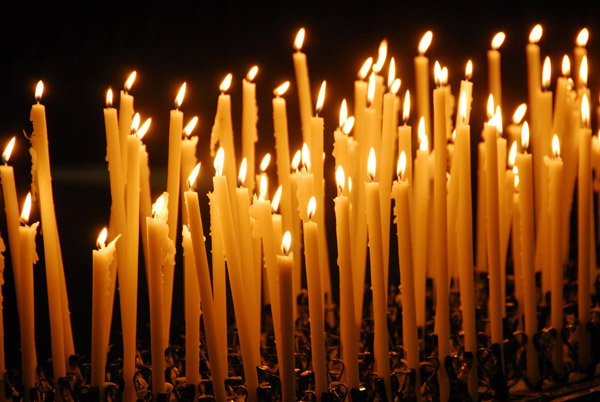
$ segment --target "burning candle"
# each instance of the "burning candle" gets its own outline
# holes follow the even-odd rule
[[[413,170],[412,166],[413,162],[412,139],[412,128],[408,123],[410,115],[410,93],[408,89],[405,93],[402,114],[402,125],[397,127],[398,145],[398,152],[400,153],[404,151],[407,159],[407,163],[405,173],[405,177],[412,186],[413,180]],[[411,206],[413,201],[409,200]]]
[[[278,347],[281,351],[280,369],[282,393],[282,402],[292,402],[296,401],[295,388],[295,365],[294,342],[294,323],[293,319],[294,301],[292,290],[292,274],[294,265],[293,258],[293,254],[289,253],[291,241],[291,235],[288,230],[283,237],[281,247],[282,255],[277,255],[279,286],[279,296],[281,304],[280,316],[281,330],[281,339],[277,343]]]
[[[501,106],[502,102],[501,91],[501,58],[499,50],[498,50],[504,42],[505,36],[504,32],[498,32],[491,41],[491,49],[487,51],[488,71],[488,86],[489,92],[493,95],[496,105]]]
[[[250,192],[254,191],[255,185],[254,179],[255,161],[255,145],[258,140],[257,126],[258,116],[258,108],[256,102],[256,86],[254,80],[258,72],[258,66],[253,66],[248,72],[246,76],[243,80],[242,97],[242,129],[241,133],[242,139],[242,157],[247,159],[248,180],[246,185]]]
[[[507,135],[508,139],[508,144],[517,143],[517,151],[520,152],[522,151],[520,137],[521,139],[522,122],[524,117],[527,110],[527,103],[523,103],[515,109],[512,118],[512,122],[506,128]]]
[[[281,205],[283,226],[286,231],[292,229],[292,220],[294,219],[292,205],[292,194],[290,174],[290,162],[286,101],[282,96],[290,86],[289,80],[274,90],[275,96],[272,102],[273,106],[273,112],[274,130],[278,183],[283,186],[282,192]]]
[[[188,226],[184,225],[182,231],[182,241],[184,256],[184,297],[185,319],[186,363],[185,367],[186,379],[186,383],[194,385],[195,395],[197,392],[197,386],[200,381],[199,365],[200,365],[199,359],[200,319],[201,311],[200,307],[201,303],[198,278],[195,263],[194,251],[190,232]]]
[[[575,71],[579,71],[583,58],[587,56],[587,51],[586,47],[589,36],[589,32],[587,28],[583,28],[579,33],[576,39],[576,46],[574,49],[574,63]],[[576,87],[577,89],[587,86],[579,76],[576,82]]]
[[[118,127],[119,133],[119,144],[123,181],[126,181],[127,177],[127,140],[131,127],[134,115],[134,97],[129,93],[135,81],[137,73],[134,70],[129,76],[124,85],[124,89],[120,92],[119,115]]]
[[[181,160],[180,177],[186,179],[187,179],[197,164],[196,153],[198,141],[198,136],[192,136],[192,133],[198,122],[198,117],[194,116],[188,123],[183,130],[181,145]],[[181,191],[181,207],[182,225],[188,225],[189,221],[187,216],[187,212],[185,206],[184,194],[187,189],[185,185],[180,185]],[[144,186],[144,180],[142,172],[141,175],[141,185]],[[141,168],[144,166],[143,163],[139,163]],[[144,198],[142,194],[142,203]]]
[[[310,83],[309,79],[306,54],[301,51],[304,40],[305,34],[304,28],[301,28],[298,32],[295,39],[294,44],[295,51],[293,55],[293,61],[298,93],[301,125],[303,140],[307,144],[311,145],[310,121],[312,114],[312,104],[310,90]]]
[[[417,119],[423,117],[425,122],[425,130],[429,144],[431,141],[431,126],[429,84],[429,60],[425,55],[425,54],[431,43],[433,35],[431,31],[427,31],[422,38],[418,47],[419,55],[414,58],[416,95],[417,105]]]

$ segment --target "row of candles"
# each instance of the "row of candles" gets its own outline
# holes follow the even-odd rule
[[[503,344],[502,320],[506,313],[506,264],[509,238],[512,242],[516,294],[527,337],[527,376],[534,383],[540,377],[533,339],[537,329],[535,270],[542,270],[542,290],[551,293],[551,326],[559,331],[563,325],[563,267],[568,257],[569,219],[575,182],[578,190],[579,320],[585,324],[590,318],[590,281],[596,274],[591,171],[600,165],[600,142],[591,136],[585,29],[579,36],[575,52],[576,81],[571,80],[566,56],[553,105],[548,58],[542,72],[538,45],[542,32],[539,25],[532,30],[527,47],[529,123],[523,121],[523,106],[503,137],[499,51],[505,34],[495,35],[488,55],[490,99],[478,154],[477,232],[474,241],[469,120],[472,100],[471,62],[460,86],[454,133],[452,129],[454,101],[445,70],[436,62],[432,120],[430,109],[430,67],[426,52],[433,34],[425,33],[414,61],[418,130],[409,127],[410,93],[401,98],[392,57],[386,86],[382,72],[388,45],[382,41],[377,62],[366,60],[354,85],[354,117],[348,117],[346,102],[342,104],[339,126],[333,137],[338,195],[334,198],[340,287],[340,329],[346,384],[358,389],[358,332],[361,326],[367,252],[369,257],[373,298],[375,364],[391,401],[391,382],[386,311],[389,269],[399,269],[401,278],[404,346],[409,369],[419,368],[418,328],[425,325],[425,283],[427,275],[434,277],[436,327],[440,359],[451,353],[449,310],[450,277],[459,279],[465,352],[477,352],[474,270],[489,271],[489,317],[492,343]],[[260,365],[260,332],[262,284],[267,284],[264,297],[271,304],[284,401],[294,400],[294,296],[300,293],[302,267],[306,268],[311,334],[311,355],[318,400],[328,386],[325,345],[324,310],[332,301],[326,228],[323,160],[324,125],[319,113],[324,104],[325,81],[320,88],[316,109],[312,106],[306,54],[302,53],[303,28],[296,38],[293,56],[304,146],[290,161],[285,94],[289,81],[274,90],[273,113],[278,192],[269,202],[265,167],[255,176],[255,145],[258,140],[255,77],[259,68],[253,67],[243,81],[242,158],[239,172],[235,157],[228,75],[222,83],[209,146],[216,160],[213,191],[209,193],[212,276],[209,269],[198,195],[193,186],[200,169],[195,153],[199,137],[191,136],[197,117],[184,128],[182,107],[186,84],[181,87],[170,115],[167,191],[152,205],[149,182],[148,154],[141,140],[152,120],[141,123],[130,92],[136,76],[132,73],[121,92],[118,114],[109,88],[104,114],[112,205],[109,229],[102,232],[93,254],[92,385],[103,387],[114,295],[118,279],[123,338],[124,400],[134,401],[139,243],[141,237],[148,286],[151,322],[152,391],[165,394],[164,349],[168,347],[176,247],[179,229],[183,246],[186,335],[186,379],[191,384],[199,383],[199,325],[201,304],[216,400],[226,400],[224,381],[227,375],[226,274],[229,278],[249,400],[257,401],[258,380],[255,367]],[[48,293],[54,378],[66,376],[68,358],[74,351],[64,273],[52,192],[45,109],[41,102],[43,86],[40,80],[32,110],[32,194],[41,214]],[[13,169],[7,164],[14,139],[3,155],[5,164],[0,168],[21,332],[23,382],[27,390],[34,386],[36,361],[34,336],[32,266],[36,262],[35,239],[38,223],[27,225],[28,213],[19,214]],[[398,257],[390,258],[390,230],[392,198],[398,243]],[[581,330],[579,354],[581,365],[589,364],[589,340]],[[441,400],[449,398],[449,379],[442,364],[439,374]],[[471,396],[477,398],[477,369],[472,369],[468,383]],[[554,354],[555,368],[562,368],[562,347],[559,341]],[[415,133],[419,139],[418,149],[412,144]],[[393,168],[397,148],[398,166]]]

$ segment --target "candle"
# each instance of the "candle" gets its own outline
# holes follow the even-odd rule
[[[386,60],[387,54],[387,40],[383,39],[380,43],[378,50],[378,57],[376,63],[372,66],[375,82],[373,104],[375,111],[375,118],[376,128],[375,135],[377,139],[377,153],[379,152],[382,133],[382,120],[383,94],[385,90],[384,77],[379,74],[381,71]],[[393,70],[395,70],[394,66]]]
[[[381,229],[380,204],[380,184],[375,181],[375,167],[376,159],[374,150],[371,146],[369,157],[368,172],[369,181],[365,181],[365,186],[367,213],[367,224],[369,240],[372,292],[373,302],[374,328],[374,354],[378,375],[384,379],[387,399],[391,400],[391,392],[390,365],[388,344],[387,313],[386,299],[387,287],[384,280]]]
[[[182,242],[184,254],[184,290],[185,324],[186,360],[185,370],[186,376],[186,383],[194,386],[195,394],[197,393],[197,386],[200,382],[199,363],[200,317],[201,313],[200,306],[201,300],[199,290],[199,285],[195,262],[193,245],[190,232],[188,226],[184,225],[182,231]]]
[[[118,235],[106,246],[105,242],[107,237],[107,229],[104,227],[99,236],[97,242],[97,250],[93,250],[93,279],[92,302],[92,331],[91,336],[92,340],[91,353],[91,385],[100,388],[100,394],[103,395],[105,380],[105,371],[109,337],[110,321],[112,317],[108,315],[109,309],[109,304],[112,304],[113,300],[109,299],[110,274],[109,267],[112,262],[115,251],[115,245],[121,235]]]
[[[255,185],[254,179],[255,161],[255,145],[258,140],[257,126],[258,116],[258,108],[256,102],[256,84],[253,82],[258,72],[258,66],[253,66],[249,71],[243,80],[242,97],[242,129],[241,133],[242,139],[242,157],[247,159],[248,180],[246,185],[250,192],[254,191]]]
[[[493,95],[496,105],[500,106],[502,105],[501,88],[501,58],[499,50],[498,50],[502,44],[505,38],[504,32],[498,32],[491,41],[491,49],[487,51],[488,71],[488,85],[489,93]]]
[[[523,280],[521,254],[521,236],[520,221],[518,184],[519,180],[518,169],[516,165],[513,168],[514,182],[513,180],[514,191],[512,195],[512,232],[511,239],[513,263],[514,291],[515,298],[517,302],[517,317],[519,317],[519,329],[523,329],[523,324],[522,320],[523,314],[523,302],[524,298],[523,291]]]
[[[587,28],[583,28],[579,33],[576,39],[576,46],[574,50],[575,71],[579,71],[580,66],[584,57],[587,56],[587,51],[585,47],[589,38],[589,32]],[[585,87],[587,85],[579,78],[576,82],[576,87],[577,89]]]
[[[34,277],[33,266],[38,260],[35,239],[39,222],[35,222],[30,227],[27,223],[31,206],[31,195],[28,193],[21,217],[22,225],[18,227],[20,258],[20,268],[21,274],[20,283],[21,289],[19,321],[21,328],[22,379],[25,390],[24,395],[25,400],[29,401],[29,390],[35,387],[37,362],[35,338],[34,290]]]
[[[152,201],[150,186],[150,172],[148,162],[148,155],[145,144],[141,143],[139,160],[140,164],[140,222],[142,243],[144,256],[145,266],[146,268],[148,265],[148,244],[147,237],[146,218],[151,216],[152,205]]]
[[[429,59],[424,55],[431,43],[433,35],[431,31],[427,31],[421,40],[418,47],[419,55],[414,58],[415,78],[417,109],[417,119],[423,117],[425,122],[425,131],[428,138],[428,142],[431,142],[431,126],[429,84]]]
[[[301,159],[301,150],[298,150],[295,154],[292,160],[291,167],[293,172],[290,176],[291,197],[292,203],[292,234],[294,238],[299,239],[301,238],[301,225],[299,211],[299,204],[297,195],[298,189],[298,177],[300,174],[298,169]],[[294,260],[295,266],[293,286],[296,297],[300,292],[302,281],[301,241],[292,242],[292,252],[297,256]],[[294,309],[295,318],[298,310]]]
[[[191,135],[198,122],[198,117],[194,116],[185,127],[183,130],[181,145],[181,159],[180,176],[183,180],[187,179],[197,164],[196,153],[198,142],[198,137]],[[181,191],[181,209],[182,225],[188,225],[189,222],[185,205],[184,195],[187,190],[186,185],[180,185]],[[141,185],[144,186],[143,174],[141,172]],[[140,164],[141,169],[144,166],[142,162]],[[142,192],[142,204],[143,202],[143,190]]]
[[[5,357],[4,328],[3,311],[3,306],[0,306],[0,372],[3,377],[6,376]],[[0,236],[0,287],[4,285],[4,273],[5,263],[3,254],[6,249],[6,247],[3,239]],[[3,294],[0,294],[0,304],[3,304]],[[1,383],[4,387],[5,380],[3,379]],[[5,399],[5,396],[2,397]]]
[[[295,388],[295,366],[294,343],[294,329],[293,312],[295,305],[292,290],[292,274],[294,265],[293,258],[293,254],[289,253],[291,240],[291,235],[288,230],[283,237],[281,248],[283,255],[277,255],[279,286],[279,296],[281,304],[280,316],[281,330],[281,339],[277,344],[281,350],[280,371],[283,402],[292,402],[296,401]]]
[[[412,166],[413,162],[412,139],[412,128],[408,123],[410,112],[410,93],[408,89],[405,94],[402,115],[402,125],[397,127],[398,145],[398,152],[400,153],[404,151],[407,159],[407,163],[406,167],[405,176],[411,185],[413,182],[413,171]],[[413,202],[409,199],[410,206]],[[414,224],[413,229],[414,231]]]
[[[120,92],[119,115],[119,119],[118,123],[119,127],[119,146],[120,152],[123,181],[126,182],[127,176],[127,138],[130,133],[132,123],[134,115],[134,97],[129,93],[135,80],[137,74],[134,70],[129,76],[124,85],[124,89]]]
[[[303,142],[311,144],[310,124],[312,104],[310,90],[310,83],[309,79],[306,55],[301,51],[305,35],[305,31],[302,27],[297,34],[294,44],[295,51],[293,55],[293,61],[298,93],[302,134]]]
[[[562,76],[557,78],[556,89],[556,94],[554,106],[554,114],[553,129],[559,136],[559,140],[565,140],[565,131],[567,128],[567,118],[572,90],[572,85],[573,83],[570,77],[570,61],[568,56],[564,54],[561,68]]]
[[[211,366],[211,372],[213,383],[213,388],[216,400],[225,400],[226,394],[224,380],[226,376],[226,372],[227,362],[220,353],[216,319],[215,303],[211,286],[211,282],[204,240],[204,234],[201,217],[198,196],[196,192],[192,190],[193,185],[199,171],[199,167],[193,171],[188,180],[188,185],[189,189],[185,194],[186,207],[189,219],[189,224],[192,243],[194,250],[194,258],[198,283],[202,304],[204,325],[206,336],[209,361]]]
[[[276,153],[277,175],[279,184],[283,186],[281,204],[283,226],[286,231],[292,229],[293,212],[292,205],[292,194],[290,174],[290,163],[287,116],[285,99],[281,97],[286,91],[289,86],[289,80],[275,90],[275,97],[272,102],[273,109],[274,132]]]
[[[487,251],[486,228],[487,215],[486,212],[486,173],[485,167],[486,163],[485,159],[486,151],[484,142],[480,142],[478,146],[477,195],[477,202],[476,249],[476,268],[477,272],[488,272],[487,261]]]
[[[517,151],[520,152],[522,151],[520,137],[521,139],[522,122],[525,114],[527,110],[527,103],[523,103],[515,109],[512,118],[512,123],[507,126],[506,129],[508,139],[508,143],[513,144],[511,143],[517,142]]]
[[[354,118],[350,116],[350,122],[348,118],[347,104],[345,99],[343,99],[340,109],[339,118],[339,124],[334,133],[334,142],[332,154],[335,160],[336,172],[339,165],[347,172],[349,172],[349,149],[348,142],[349,140],[348,135],[350,132],[354,123]]]

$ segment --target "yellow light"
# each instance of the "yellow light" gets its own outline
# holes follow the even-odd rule
[[[187,179],[189,189],[192,189],[199,174],[201,163],[198,163],[194,168],[188,177],[188,181]]]
[[[231,84],[232,80],[232,75],[230,72],[224,79],[221,84],[220,87],[220,91],[222,92],[226,92],[229,88]]]
[[[517,125],[520,124],[527,110],[527,105],[526,103],[522,103],[522,104],[518,106],[514,113],[512,118],[513,124]]]
[[[37,102],[40,102],[41,100],[44,88],[43,82],[40,80],[36,86],[35,93],[35,98]]]
[[[240,168],[238,176],[238,184],[240,187],[244,185],[247,171],[247,159],[248,158],[244,157],[240,165]]]
[[[300,51],[302,47],[305,35],[305,29],[301,27],[297,34],[294,43],[294,47],[296,51]]]
[[[337,127],[343,128],[347,120],[348,116],[347,106],[346,101],[347,100],[343,99],[340,109],[339,118],[339,126]]]
[[[589,38],[589,32],[587,28],[583,28],[579,33],[576,39],[576,45],[580,47],[585,47]]]
[[[311,167],[310,153],[308,147],[309,146],[305,143],[304,142],[302,149],[301,156],[302,164],[307,171],[310,171]]]
[[[351,132],[355,122],[355,120],[353,116],[350,116],[347,120],[343,127],[342,131],[347,135]]]
[[[320,113],[323,107],[325,96],[326,85],[326,81],[323,81],[320,88],[319,92],[316,106],[315,110],[317,115]]]
[[[554,157],[556,158],[560,157],[560,146],[558,136],[555,134],[554,133],[552,140],[552,152]]]
[[[422,38],[420,42],[418,47],[418,51],[420,55],[424,55],[427,50],[431,44],[433,35],[431,31],[427,31]]]
[[[410,94],[408,89],[405,93],[404,103],[403,108],[403,124],[407,124],[410,114]]]
[[[372,105],[374,101],[375,89],[375,74],[376,73],[372,72],[369,79],[368,90],[367,98],[368,102],[368,105]]]
[[[427,151],[429,150],[428,145],[428,138],[425,132],[425,130],[424,117],[421,117],[419,122],[418,131],[418,136],[420,144],[419,145],[421,151]]]
[[[113,101],[113,94],[112,89],[109,88],[107,91],[106,100],[106,107],[112,107]]]
[[[126,92],[128,92],[130,91],[135,80],[137,75],[136,71],[133,71],[129,76],[124,85],[124,88]]]
[[[505,35],[504,32],[498,32],[493,38],[491,44],[492,49],[497,50],[498,50],[503,43],[505,39]]]
[[[529,37],[529,42],[532,43],[538,43],[542,36],[543,30],[542,31],[542,27],[539,23],[533,27]]]
[[[467,113],[467,104],[466,95],[465,91],[462,91],[460,95],[459,104],[459,118],[462,123],[466,123]]]
[[[196,126],[198,122],[198,117],[196,116],[195,115],[185,127],[183,131],[185,136],[189,138],[191,134]]]
[[[472,78],[473,70],[473,65],[471,60],[468,60],[465,70],[465,78],[467,81],[471,79]]]
[[[441,71],[441,82],[442,86],[446,86],[448,82],[448,71],[447,67],[443,67]]]
[[[9,160],[15,145],[16,138],[17,137],[13,136],[5,148],[5,149],[2,155],[3,162],[6,164]]]
[[[181,107],[185,95],[186,87],[186,83],[184,82],[181,87],[175,100],[175,108],[178,109]]]
[[[369,57],[363,64],[358,74],[359,79],[363,80],[366,78],[369,71],[371,67],[373,62],[373,58]]]
[[[105,244],[108,234],[107,228],[105,226],[101,231],[97,239],[96,245],[98,249],[102,249],[105,248],[106,245]]]
[[[569,55],[564,55],[562,62],[562,69],[561,67],[562,76],[567,77],[570,75],[570,60],[568,56]]]
[[[338,194],[339,194],[343,193],[345,185],[345,176],[343,166],[339,165],[336,170],[336,182],[338,190]]]
[[[373,66],[373,70],[375,73],[379,73],[384,65],[387,54],[387,40],[383,39],[380,44],[378,51],[378,57],[377,61]]]
[[[29,192],[26,197],[20,218],[20,222],[24,223],[22,224],[27,224],[30,214],[32,202],[31,192]]]
[[[401,84],[401,80],[397,78],[393,81],[391,88],[390,87],[390,92],[394,94],[394,95],[397,94],[397,93],[400,88]]]
[[[581,110],[582,122],[584,127],[589,128],[590,126],[590,106],[587,94],[584,93],[581,104]]]
[[[252,82],[256,76],[258,72],[258,65],[257,67],[256,65],[252,67],[247,74],[246,79],[247,77],[247,81]]]
[[[262,173],[266,171],[270,163],[271,157],[270,153],[267,153],[263,158],[260,164],[259,169],[260,167],[260,172]]]
[[[390,59],[390,63],[388,73],[388,79],[387,84],[388,88],[391,92],[391,88],[394,82],[396,73],[395,65],[395,61],[393,57]]]
[[[369,153],[368,164],[368,174],[371,181],[373,181],[375,177],[376,171],[376,157],[375,152],[373,147],[372,146]]]
[[[284,235],[283,235],[281,247],[283,255],[287,256],[289,252],[291,245],[291,235],[290,231],[286,231]]]
[[[587,57],[588,56],[584,55],[581,62],[580,70],[579,74],[580,76],[580,80],[583,86],[585,87],[587,86],[588,74],[588,66]]]
[[[544,90],[548,90],[550,86],[551,80],[551,64],[550,59],[547,55],[544,61],[542,73],[542,86]]]
[[[518,190],[519,184],[519,179],[518,170],[516,166],[513,167],[514,181],[514,189],[517,190]]]
[[[280,185],[277,190],[272,200],[271,204],[271,208],[274,214],[275,213],[276,213],[278,209],[281,197],[282,191],[282,185]]]
[[[152,216],[157,219],[161,221],[166,222],[168,216],[168,212],[167,203],[168,193],[164,192],[156,201],[152,206]]]
[[[438,61],[436,61],[434,67],[434,80],[437,87],[440,87],[442,83],[442,74],[441,67]]]
[[[220,147],[216,154],[214,162],[214,166],[216,171],[216,176],[220,176],[222,175],[224,160],[224,151],[222,147]]]
[[[266,175],[262,175],[260,178],[259,193],[259,200],[265,200],[268,189],[268,180]]]
[[[150,118],[149,117],[137,131],[136,133],[139,139],[142,139],[143,137],[147,132],[151,124],[152,119]]]
[[[511,169],[514,166],[516,158],[517,148],[517,144],[514,140],[509,151],[508,164]]]
[[[527,150],[529,145],[529,135],[530,135],[527,121],[526,120],[523,124],[521,131],[521,140],[522,148],[523,150]]]
[[[494,105],[494,101],[493,96],[491,93],[488,98],[488,100],[486,110],[487,115],[488,119],[492,118],[494,114],[494,109],[495,109]]]
[[[139,113],[136,113],[133,118],[131,126],[131,134],[134,134],[138,131],[140,123],[140,117]]]
[[[400,155],[398,160],[396,172],[399,179],[402,180],[405,172],[406,166],[406,155],[404,151],[402,151]]]
[[[277,87],[274,91],[274,94],[277,96],[283,96],[289,87],[291,82],[287,81],[286,82]]]
[[[302,154],[302,153],[299,149],[294,155],[293,160],[292,158],[291,168],[297,171],[301,160]]]
[[[316,211],[316,200],[314,196],[312,196],[309,201],[307,211],[308,219],[311,220],[314,215]]]

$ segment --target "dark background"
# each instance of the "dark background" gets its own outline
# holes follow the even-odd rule
[[[271,90],[288,79],[293,83],[287,94],[291,152],[299,148],[301,139],[292,60],[292,43],[300,26],[308,30],[303,48],[307,55],[314,101],[321,81],[327,79],[327,94],[324,108],[327,199],[333,198],[332,142],[341,100],[347,98],[352,108],[353,82],[362,63],[369,56],[376,57],[379,42],[386,37],[402,83],[400,93],[413,88],[413,60],[421,36],[427,29],[433,30],[433,42],[427,54],[432,64],[436,60],[449,67],[451,87],[456,94],[468,58],[474,60],[474,101],[471,121],[473,141],[479,138],[487,97],[487,68],[484,55],[494,34],[502,29],[508,35],[502,48],[503,96],[505,123],[517,105],[526,101],[526,69],[524,48],[531,28],[537,23],[543,24],[542,56],[551,55],[553,67],[553,82],[559,72],[563,53],[571,54],[576,35],[584,25],[589,28],[590,82],[593,108],[597,105],[598,83],[596,62],[600,48],[599,2],[547,4],[516,4],[493,2],[445,4],[397,1],[384,3],[366,2],[341,4],[306,2],[293,6],[282,3],[238,4],[226,2],[159,2],[144,4],[92,2],[68,7],[24,5],[0,12],[0,149],[14,134],[19,138],[10,164],[15,167],[20,204],[30,187],[30,158],[22,131],[31,132],[29,113],[36,83],[42,78],[45,86],[43,101],[46,105],[55,201],[77,352],[89,356],[91,303],[91,252],[100,229],[107,224],[110,211],[110,195],[105,158],[106,146],[102,110],[108,86],[117,93],[132,69],[139,73],[132,91],[137,112],[154,120],[145,140],[150,156],[153,199],[166,189],[167,144],[169,111],[180,86],[186,80],[188,88],[182,108],[186,122],[196,114],[201,119],[195,134],[200,137],[198,155],[204,166],[198,190],[202,195],[211,188],[212,162],[207,152],[214,117],[219,84],[228,72],[235,77],[231,89],[236,149],[240,153],[241,79],[255,63],[261,68],[256,79],[259,110],[258,162],[264,153],[273,150]],[[20,367],[19,340],[10,256],[7,250],[3,304],[8,369]],[[42,241],[38,235],[39,263],[35,266],[37,344],[40,363],[49,356],[50,343]],[[181,265],[176,266],[172,341],[183,327]],[[140,267],[138,334],[144,334],[148,326],[148,308],[143,262]],[[0,230],[8,246],[5,218],[0,216]],[[329,254],[335,267],[335,251]],[[32,221],[40,218],[35,208]]]

